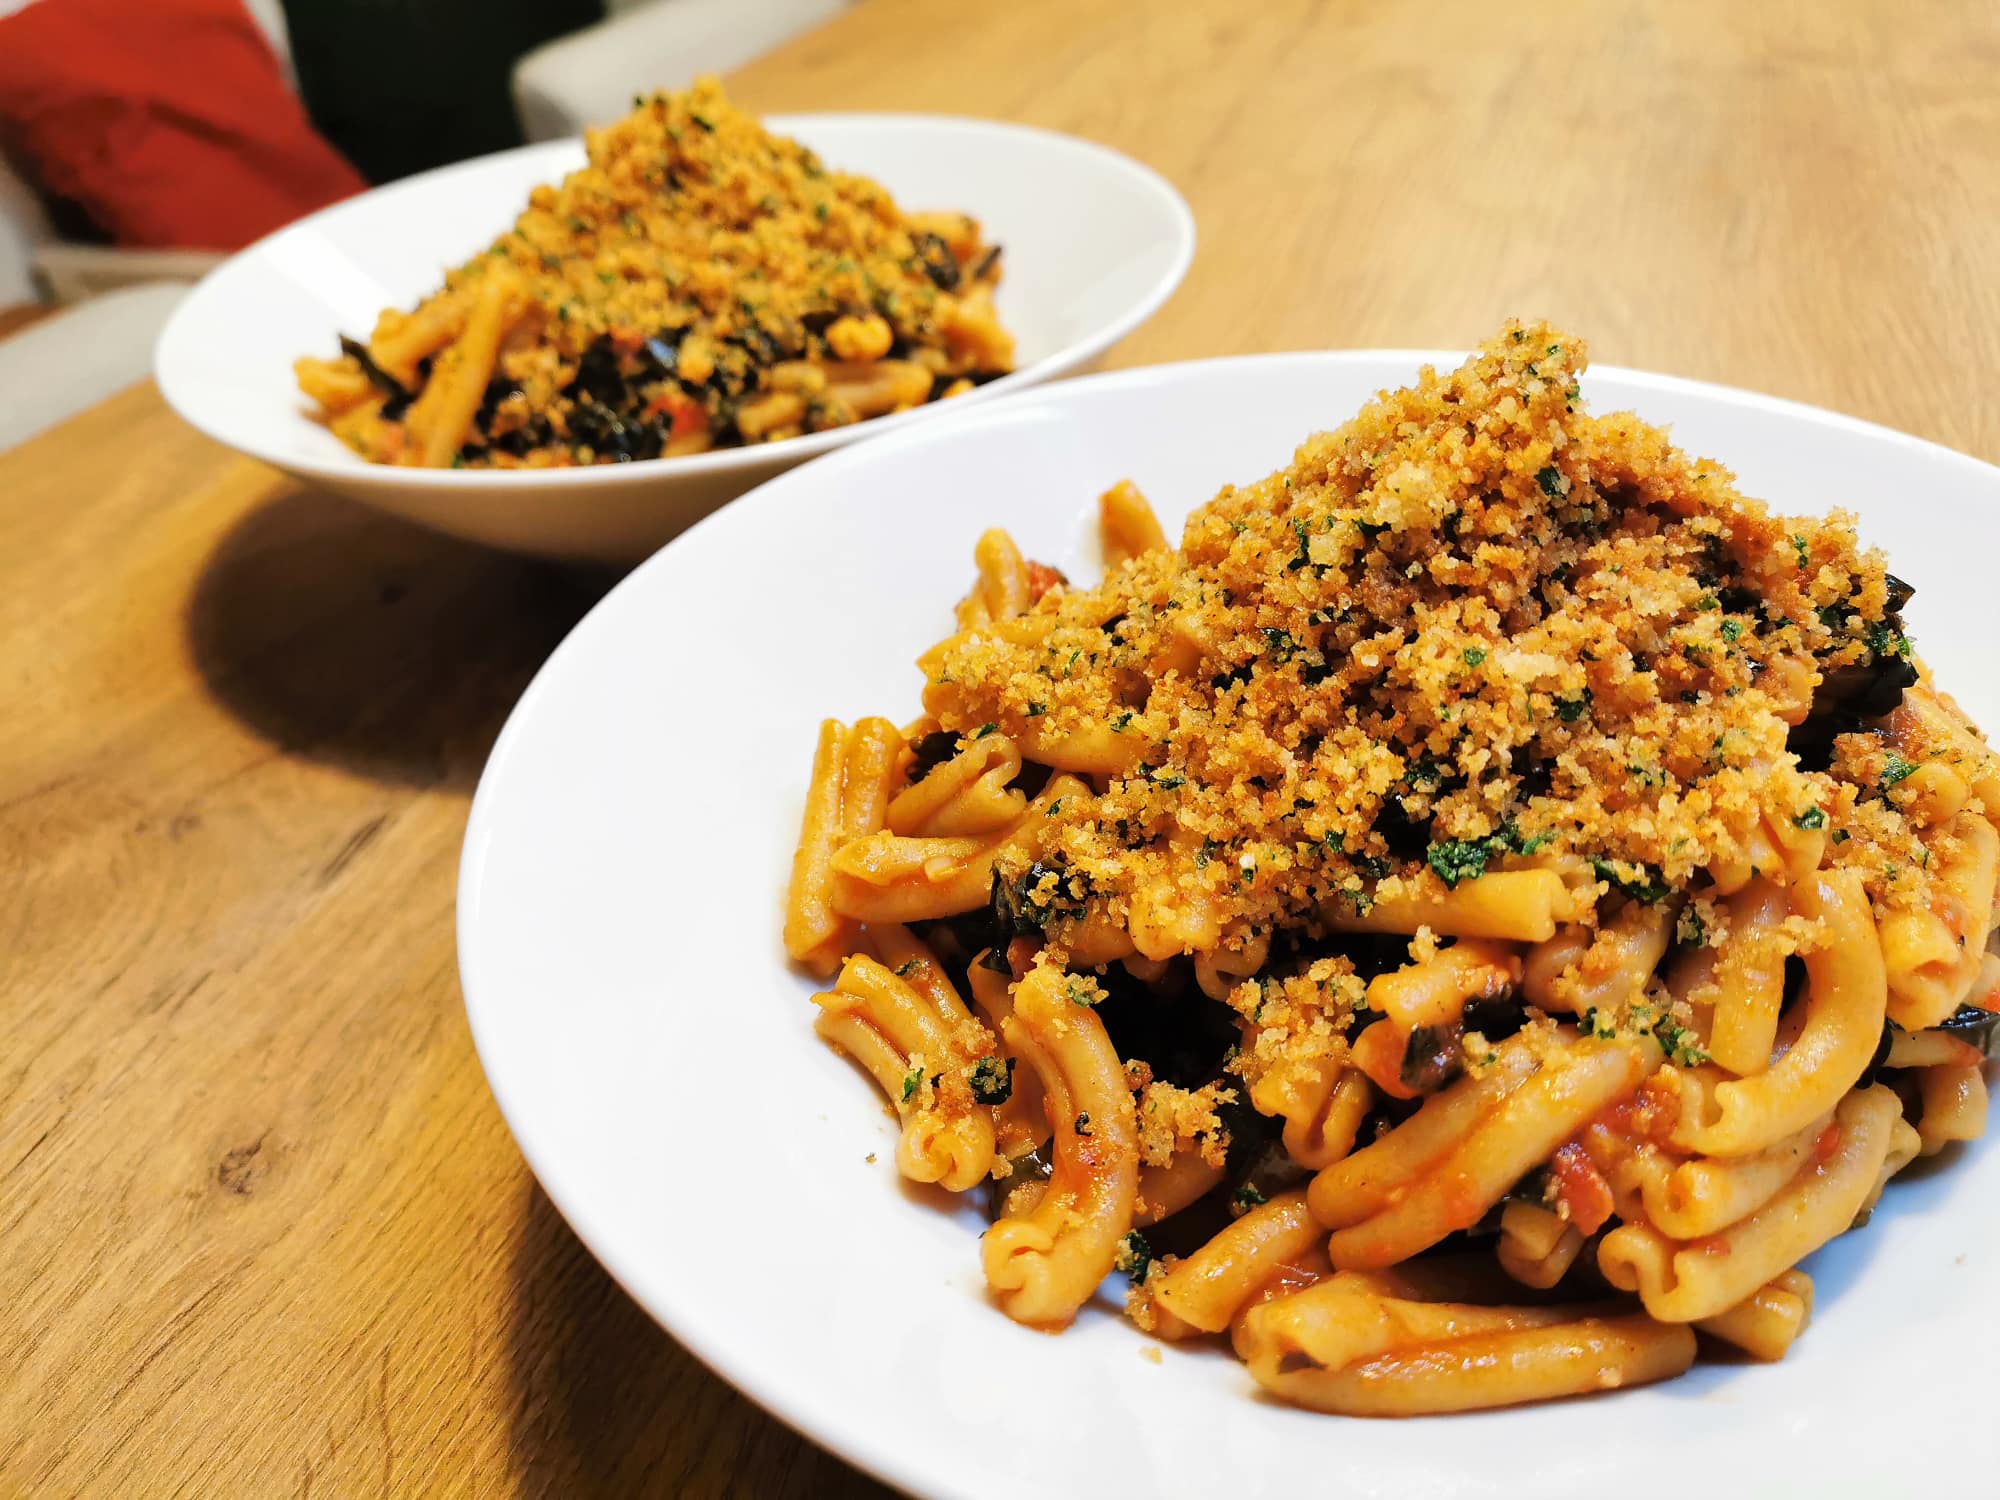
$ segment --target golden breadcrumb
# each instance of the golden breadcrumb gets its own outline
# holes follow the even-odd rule
[[[1758,827],[1828,830],[1831,865],[1858,869],[1878,906],[1926,905],[1931,857],[1898,804],[1895,754],[1870,735],[1843,735],[1824,770],[1805,770],[1787,742],[1827,675],[1909,665],[1883,556],[1858,546],[1851,517],[1783,518],[1738,491],[1727,469],[1676,450],[1663,432],[1626,413],[1591,415],[1580,402],[1585,345],[1543,323],[1512,323],[1459,369],[1384,394],[1339,429],[1307,440],[1288,467],[1254,484],[1227,488],[1188,518],[1179,551],[1149,553],[1113,568],[1097,588],[1051,588],[1013,629],[970,628],[926,656],[926,708],[946,730],[1114,734],[1130,742],[1129,766],[1089,798],[1068,798],[1003,865],[1009,878],[1039,862],[1043,904],[1080,913],[1050,923],[1057,943],[1094,918],[1125,925],[1135,889],[1178,889],[1222,912],[1225,948],[1280,929],[1317,933],[1323,903],[1366,905],[1413,882],[1424,893],[1537,852],[1587,859],[1603,886],[1654,899],[1690,888],[1702,871],[1769,848]]]

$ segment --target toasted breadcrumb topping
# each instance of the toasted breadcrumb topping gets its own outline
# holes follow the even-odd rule
[[[911,406],[1012,368],[1013,342],[995,320],[989,297],[1000,276],[999,250],[982,242],[977,222],[962,213],[907,212],[874,180],[829,168],[806,145],[773,133],[730,103],[716,79],[704,76],[684,90],[640,96],[624,118],[587,133],[588,161],[557,184],[537,186],[520,217],[482,253],[448,272],[443,289],[416,316],[457,316],[491,277],[507,277],[526,306],[499,354],[487,400],[457,461],[467,467],[537,467],[608,462],[721,443],[766,441],[851,423],[862,417],[828,380],[888,358],[905,385],[895,404]],[[399,405],[376,398],[334,427],[372,459],[395,458]],[[414,315],[385,311],[374,338],[393,337]],[[357,378],[363,369],[352,354],[328,365]],[[772,395],[798,397],[773,417]]]
[[[1140,1158],[1144,1164],[1164,1167],[1177,1155],[1195,1151],[1211,1166],[1222,1167],[1229,1139],[1219,1109],[1235,1099],[1235,1091],[1219,1081],[1194,1089],[1181,1088],[1165,1082],[1149,1082],[1139,1091],[1137,1106]]]
[[[1176,889],[1222,912],[1226,947],[1281,928],[1318,933],[1322,906],[1444,887],[1539,854],[1587,859],[1603,889],[1654,899],[1693,888],[1704,870],[1769,851],[1769,830],[1827,830],[1831,865],[1857,869],[1877,907],[1925,906],[1951,835],[1932,828],[1921,843],[1896,789],[1895,754],[1856,721],[1809,770],[1792,742],[1829,680],[1910,666],[1896,589],[1879,552],[1859,547],[1850,515],[1786,519],[1739,491],[1726,468],[1685,454],[1631,413],[1591,414],[1580,399],[1585,344],[1543,323],[1513,323],[1450,374],[1430,370],[1299,449],[1287,469],[1218,495],[1188,518],[1179,551],[1149,553],[1114,568],[1097,588],[1052,587],[1022,620],[966,630],[927,656],[926,708],[946,730],[1120,737],[1130,764],[1053,811],[1003,869],[1009,878],[1038,863],[1050,904],[1069,908],[1049,936],[1102,917],[1124,922],[1136,889]],[[1266,990],[1256,1047],[1325,1049],[1325,1003],[1287,983]],[[1351,975],[1331,972],[1307,987],[1353,1006]]]

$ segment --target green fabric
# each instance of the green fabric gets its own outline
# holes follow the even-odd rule
[[[371,182],[382,183],[425,169],[523,143],[509,90],[512,66],[523,55],[541,44],[601,20],[604,0],[283,0],[300,93],[315,124]]]

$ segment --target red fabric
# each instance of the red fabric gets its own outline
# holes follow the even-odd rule
[[[43,190],[77,204],[117,245],[234,250],[294,218],[366,187],[358,173],[312,126],[266,40],[240,0],[37,0],[0,23],[0,145]]]

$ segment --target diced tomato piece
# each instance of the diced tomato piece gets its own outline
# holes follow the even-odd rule
[[[1067,584],[1066,576],[1053,566],[1029,559],[1025,564],[1027,588],[1031,600],[1038,601],[1055,586]]]
[[[670,436],[678,437],[701,431],[707,427],[707,412],[703,406],[677,390],[669,388],[654,397],[643,411],[649,417],[671,412]]]
[[[1571,1223],[1584,1235],[1595,1233],[1616,1210],[1611,1187],[1579,1141],[1571,1140],[1558,1148],[1551,1158],[1549,1170],[1556,1187],[1557,1198]]]
[[[1013,938],[1008,945],[1005,955],[1016,982],[1024,977],[1032,967],[1041,945],[1035,939],[1024,936]]]
[[[1829,1122],[1815,1140],[1810,1158],[1815,1165],[1822,1164],[1831,1159],[1839,1150],[1841,1139],[1841,1130],[1837,1124]]]

